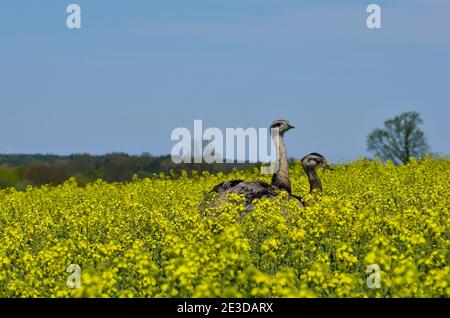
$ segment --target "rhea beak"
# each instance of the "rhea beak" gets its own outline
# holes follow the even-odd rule
[[[293,129],[296,127],[290,124],[288,124],[289,129]]]
[[[334,168],[329,165],[330,164],[324,163],[322,164],[322,168],[332,171],[334,171]]]

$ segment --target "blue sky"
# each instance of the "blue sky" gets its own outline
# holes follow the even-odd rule
[[[450,155],[450,0],[333,1],[231,0],[145,0],[123,1],[1,0],[0,8],[0,152],[69,154],[83,152],[98,154],[116,151],[132,153],[168,154],[175,143],[169,137],[175,127],[193,128],[193,119],[202,119],[205,127],[267,127],[273,119],[288,118],[297,128],[286,136],[289,156],[298,157],[313,151],[322,153],[332,161],[352,160],[366,154],[366,138],[371,129],[381,126],[384,120],[405,111],[419,111],[425,122],[424,129],[434,152]],[[71,3],[79,4],[82,11],[82,29],[69,31],[66,26],[66,6]],[[382,30],[369,30],[366,26],[366,5],[378,3],[382,10]]]

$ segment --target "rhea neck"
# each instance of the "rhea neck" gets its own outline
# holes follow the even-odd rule
[[[288,164],[287,153],[284,141],[284,133],[279,133],[273,136],[274,142],[277,148],[278,169],[272,177],[272,186],[278,189],[288,191],[286,192],[291,193],[291,185],[289,175]]]
[[[310,186],[310,193],[311,193],[316,189],[318,189],[321,193],[322,191],[322,185],[320,179],[317,174],[316,171],[316,167],[307,167],[306,166],[305,171],[308,177],[308,179]]]

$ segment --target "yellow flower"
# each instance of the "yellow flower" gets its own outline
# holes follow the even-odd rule
[[[231,195],[228,202],[209,208],[204,218],[197,209],[208,190],[224,180],[241,179],[270,181],[270,176],[260,175],[258,171],[234,171],[229,174],[196,173],[190,176],[184,173],[178,178],[162,175],[144,179],[134,178],[130,183],[109,183],[99,180],[84,187],[78,186],[75,179],[71,179],[61,186],[28,187],[25,192],[0,189],[0,297],[450,297],[450,221],[448,181],[450,177],[450,159],[425,158],[400,166],[362,159],[345,165],[338,165],[333,173],[319,171],[325,191],[319,195],[309,195],[307,178],[300,164],[293,165],[290,172],[293,192],[311,203],[302,209],[283,192],[277,199],[256,201],[252,212],[246,214],[242,196]],[[381,282],[380,288],[368,288],[367,280],[372,273],[366,272],[369,265],[379,265]],[[66,271],[72,263],[81,269],[80,288],[69,288],[68,279],[74,279],[73,272]]]

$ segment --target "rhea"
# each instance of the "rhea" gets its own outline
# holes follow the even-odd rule
[[[217,185],[211,190],[209,194],[217,193],[218,199],[223,198],[232,193],[244,195],[246,200],[246,206],[247,210],[251,209],[251,204],[254,199],[260,199],[264,197],[268,197],[271,198],[277,195],[279,191],[284,190],[291,194],[291,184],[289,176],[287,152],[284,140],[284,134],[295,127],[286,120],[275,120],[270,127],[271,129],[271,133],[276,149],[278,164],[278,168],[273,175],[271,184],[260,181],[252,181],[236,180],[226,181]]]
[[[279,129],[279,135],[271,134],[277,147],[278,161],[278,170],[272,175],[272,184],[260,181],[250,181],[236,180],[226,181],[215,186],[209,193],[210,195],[214,193],[217,194],[219,200],[232,193],[244,195],[245,199],[245,204],[247,213],[253,209],[253,200],[265,198],[274,199],[283,190],[288,193],[288,199],[296,200],[300,207],[307,205],[311,202],[304,202],[301,197],[292,194],[291,189],[291,184],[289,175],[287,153],[284,141],[284,133],[290,129],[295,128],[286,120],[277,120],[272,123],[271,129]],[[301,163],[304,170],[308,177],[308,181],[310,186],[310,193],[317,191],[322,192],[322,184],[317,172],[317,168],[321,168],[334,170],[327,162],[324,156],[318,153],[314,152],[305,156],[301,159]]]
[[[307,155],[301,159],[301,163],[304,170],[307,175],[310,188],[310,193],[312,193],[316,190],[322,192],[322,184],[320,179],[315,170],[319,167],[333,171],[334,170],[327,162],[324,156],[318,153],[314,153]]]
[[[235,193],[244,194],[246,198],[245,206],[246,208],[246,212],[250,212],[253,207],[253,200],[265,198],[272,199],[279,195],[280,189],[263,182],[256,181],[252,182],[245,182],[241,180],[235,180],[222,183],[213,188],[209,193],[217,193],[220,199],[231,193]],[[317,172],[317,168],[321,168],[333,171],[334,170],[327,162],[324,156],[318,153],[311,153],[301,158],[301,163],[304,170],[308,177],[308,181],[310,186],[310,193],[318,192],[322,192],[322,184]],[[288,200],[295,200],[301,208],[309,205],[315,200],[312,199],[305,202],[302,198],[289,192],[288,193]]]

